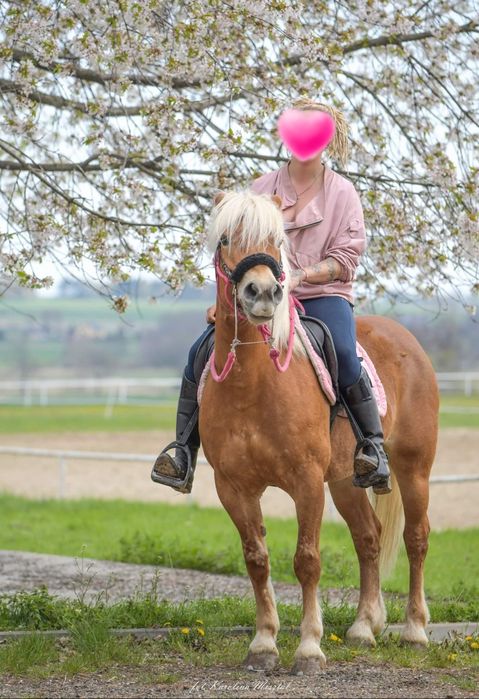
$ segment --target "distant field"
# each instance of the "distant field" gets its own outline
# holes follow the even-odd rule
[[[137,406],[119,405],[114,407],[110,417],[106,416],[105,407],[100,405],[88,406],[0,406],[0,433],[60,432],[65,431],[123,431],[154,430],[160,429],[171,430],[175,428],[176,400],[169,405],[147,406]],[[462,427],[479,428],[479,396],[466,397],[467,396],[446,396],[441,399],[440,427]],[[464,408],[467,412],[453,412],[459,408]]]
[[[109,301],[100,297],[96,298],[75,299],[59,298],[37,298],[30,299],[13,299],[6,303],[0,302],[0,307],[3,320],[10,323],[23,324],[28,320],[35,324],[41,324],[46,318],[53,319],[63,316],[71,323],[98,321],[102,323],[107,322],[113,326],[123,322],[137,324],[147,321],[155,321],[159,316],[196,310],[203,312],[207,304],[206,300],[187,301],[173,298],[162,299],[155,303],[150,303],[145,299],[141,299],[137,305],[133,298],[130,302],[130,306],[124,314],[120,315],[112,309]]]

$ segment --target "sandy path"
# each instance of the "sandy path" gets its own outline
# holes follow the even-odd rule
[[[183,496],[166,487],[159,486],[150,480],[150,465],[145,463],[69,460],[66,464],[65,496],[69,498],[93,497],[104,498],[123,498],[133,500],[176,503],[184,505],[195,502],[203,506],[221,506],[217,497],[211,468],[207,465],[198,465],[192,496]],[[156,455],[174,436],[169,432],[152,431],[148,432],[130,432],[119,434],[106,432],[2,435],[0,440],[1,445],[73,450],[123,452]],[[0,490],[37,498],[57,497],[59,486],[59,464],[57,459],[52,457],[33,458],[0,454]],[[433,528],[479,526],[479,482],[431,486],[430,519]],[[479,475],[479,430],[455,428],[441,430],[433,475],[472,474]],[[284,517],[295,517],[293,502],[289,496],[276,488],[268,488],[262,500],[264,514]],[[340,518],[329,501],[325,517],[331,519]]]

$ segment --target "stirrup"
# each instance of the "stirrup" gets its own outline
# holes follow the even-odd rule
[[[364,488],[372,487],[375,494],[387,494],[392,491],[389,467],[387,461],[384,461],[376,444],[370,438],[366,438],[356,445],[354,467],[355,473],[353,480],[353,486]],[[364,461],[360,461],[359,468],[356,460],[359,452],[366,446],[371,446],[376,453],[378,462],[377,465],[373,463],[374,459],[363,453]],[[378,473],[379,468],[382,463],[386,464],[387,473]]]
[[[364,438],[357,443],[354,456],[355,473],[360,476],[374,473],[378,468],[382,460],[381,454],[376,444],[369,438]],[[364,450],[365,447],[369,447],[373,449],[376,455],[376,458],[365,453]]]
[[[193,473],[191,452],[188,445],[177,441],[173,441],[165,447],[157,458],[151,472],[151,479],[155,482],[169,486],[181,492],[185,492],[185,487]],[[187,464],[186,473],[184,477],[169,476],[158,472],[155,468],[162,455],[166,454],[171,448],[177,448],[183,451],[187,457]]]

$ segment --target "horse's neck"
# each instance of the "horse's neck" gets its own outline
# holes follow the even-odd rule
[[[265,362],[270,362],[263,338],[259,330],[250,323],[238,321],[238,339],[242,342],[259,343],[257,344],[240,345],[237,349],[237,360],[233,367],[232,374],[241,375],[243,381],[247,380],[248,376],[253,380],[257,378],[258,373],[265,369]],[[218,299],[217,304],[215,328],[215,363],[218,371],[221,371],[227,360],[235,334],[235,321],[232,309],[226,309],[222,302]],[[247,368],[247,373],[243,370]]]

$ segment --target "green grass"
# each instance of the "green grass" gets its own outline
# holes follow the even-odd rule
[[[74,501],[37,501],[3,494],[0,498],[0,549],[18,550],[151,564],[231,574],[246,575],[239,535],[225,511],[221,509],[119,501],[80,500]],[[432,532],[426,566],[426,590],[434,620],[479,619],[478,593],[479,559],[476,554],[479,547],[479,529]],[[323,588],[358,587],[358,566],[348,530],[341,524],[324,522],[321,532],[322,570],[321,584]],[[296,583],[292,565],[298,527],[293,519],[265,518],[268,545],[270,550],[273,580]],[[405,595],[408,584],[408,562],[402,549],[394,575],[384,585],[384,590]]]
[[[86,605],[77,600],[63,600],[50,596],[44,588],[34,592],[0,597],[0,629],[22,628],[32,631],[63,628],[71,631],[70,639],[58,641],[35,634],[0,645],[0,674],[37,676],[42,678],[58,675],[69,676],[111,667],[140,670],[142,681],[163,684],[173,683],[188,675],[188,668],[217,666],[239,668],[246,655],[251,635],[224,636],[213,627],[254,626],[255,609],[252,599],[223,598],[215,600],[204,600],[176,605],[157,601],[157,590],[153,589],[149,596],[121,602],[111,606],[100,603]],[[375,649],[354,648],[344,643],[344,633],[353,620],[354,610],[346,606],[335,608],[325,605],[323,610],[324,634],[322,645],[329,662],[365,660],[415,668],[453,667],[472,670],[477,664],[476,637],[459,638],[419,650],[400,645],[396,638],[379,638]],[[294,652],[299,642],[297,630],[302,616],[299,606],[278,604],[282,630],[278,637],[281,665],[292,666]],[[111,636],[110,629],[142,627],[176,627],[166,640],[137,642],[132,638]],[[465,688],[473,683],[474,676],[464,673],[459,677]],[[397,609],[388,604],[390,621],[397,621]]]
[[[466,427],[479,429],[479,395],[476,394],[471,396],[457,395],[441,395],[439,423],[440,427],[455,427],[462,428]],[[453,410],[458,408],[465,408],[471,412],[460,413]],[[452,410],[452,412],[447,411]]]
[[[115,405],[111,417],[105,417],[105,409],[103,405],[27,406],[0,406],[0,433],[26,433],[76,431],[129,431],[163,429],[174,430],[176,418],[176,397],[174,396],[171,404],[147,407],[128,405]],[[443,396],[441,400],[440,427],[468,427],[479,428],[479,413],[461,413],[447,412],[448,408],[462,407],[479,410],[479,396]]]
[[[105,407],[100,405],[90,406],[33,406],[29,407],[17,406],[0,406],[0,434],[64,432],[70,431],[79,432],[89,432],[104,431],[113,432],[161,430],[174,430],[176,418],[176,404],[152,406],[128,406],[118,405],[113,408],[111,417],[105,416]]]

